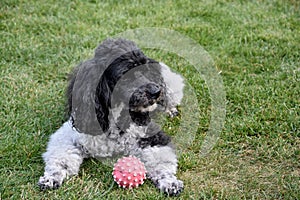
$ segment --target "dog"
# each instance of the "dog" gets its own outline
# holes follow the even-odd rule
[[[78,65],[71,74],[67,91],[67,98],[68,120],[50,137],[46,152],[42,155],[45,163],[45,174],[39,178],[38,184],[41,190],[56,189],[61,186],[64,180],[69,177],[78,174],[80,166],[85,158],[115,158],[119,156],[130,155],[138,157],[144,164],[147,171],[147,176],[160,191],[170,196],[177,196],[184,190],[183,182],[177,179],[176,174],[178,163],[174,145],[169,137],[152,118],[157,113],[167,113],[172,117],[178,114],[177,108],[183,97],[184,81],[181,76],[171,71],[167,65],[149,58],[138,48],[134,42],[122,38],[118,39],[106,39],[97,47],[93,58]]]

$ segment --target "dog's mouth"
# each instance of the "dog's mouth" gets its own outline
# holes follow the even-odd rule
[[[156,99],[152,99],[147,102],[144,102],[146,103],[140,105],[130,106],[130,111],[137,112],[151,112],[164,105],[163,102],[160,97]]]
[[[131,108],[131,111],[138,112],[151,112],[155,110],[156,110],[159,105],[157,102],[153,102],[153,103],[148,104],[150,105],[145,105],[133,108],[132,110]]]

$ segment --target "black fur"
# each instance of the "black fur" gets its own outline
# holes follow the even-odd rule
[[[150,123],[151,119],[149,115],[149,112],[139,112],[129,111],[130,115],[132,121],[136,123],[137,125],[141,126],[145,126]]]
[[[158,133],[152,136],[145,138],[141,138],[139,142],[138,141],[139,147],[144,148],[148,146],[154,146],[158,145],[163,146],[167,145],[171,142],[171,138],[164,133],[163,131],[159,131]]]

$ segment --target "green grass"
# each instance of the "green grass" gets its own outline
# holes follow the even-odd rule
[[[124,190],[112,185],[111,169],[95,160],[88,160],[83,164],[79,175],[67,180],[59,190],[41,192],[37,186],[37,180],[42,174],[44,165],[41,156],[45,149],[48,138],[64,121],[64,91],[69,71],[81,61],[91,57],[95,48],[99,42],[108,37],[129,29],[144,27],[162,27],[175,30],[193,39],[205,48],[214,60],[218,71],[222,71],[222,76],[227,95],[226,122],[219,141],[207,157],[198,157],[203,138],[209,126],[210,112],[210,96],[204,81],[192,71],[182,70],[188,63],[176,55],[145,49],[146,54],[171,66],[181,72],[196,92],[199,104],[200,118],[196,139],[179,158],[180,164],[178,175],[185,183],[185,189],[179,199],[300,199],[300,72],[300,5],[297,0],[241,1],[222,0],[218,1],[162,1],[157,3],[140,1],[76,1],[65,0],[61,1],[45,0],[40,1],[2,0],[0,4],[0,100],[0,199],[165,199],[165,195],[159,194],[149,180],[137,190]]]

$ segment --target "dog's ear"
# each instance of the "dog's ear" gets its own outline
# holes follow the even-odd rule
[[[109,88],[109,84],[105,75],[104,74],[101,78],[99,83],[96,89],[95,100],[95,108],[97,119],[104,133],[105,132],[108,130],[109,126],[109,110],[111,105],[110,104],[111,98],[110,100],[111,94],[111,89]]]

